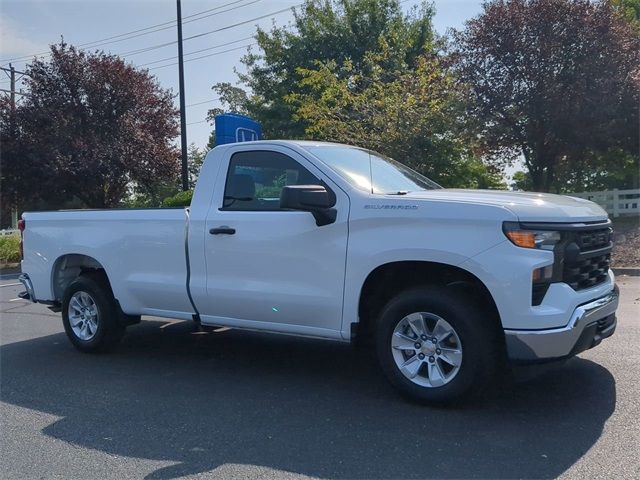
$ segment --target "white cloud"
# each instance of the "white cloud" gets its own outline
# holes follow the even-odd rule
[[[5,60],[11,58],[19,57],[47,51],[48,49],[47,45],[30,39],[25,33],[4,14],[0,18],[0,59]]]

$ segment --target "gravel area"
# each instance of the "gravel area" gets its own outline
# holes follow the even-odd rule
[[[613,220],[614,236],[614,246],[612,258],[612,267],[640,268],[640,216],[633,217],[620,217]]]

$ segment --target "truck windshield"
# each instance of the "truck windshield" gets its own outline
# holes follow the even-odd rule
[[[374,193],[385,194],[402,195],[414,191],[432,190],[442,188],[436,183],[422,175],[394,160],[376,152],[356,147],[326,145],[304,147],[355,187]]]

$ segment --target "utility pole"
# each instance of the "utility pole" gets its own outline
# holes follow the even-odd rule
[[[9,64],[10,72],[10,91],[11,89],[10,97],[11,119],[11,135],[14,135],[15,131],[15,81],[15,69],[11,63]],[[11,211],[11,225],[13,228],[17,227],[18,223],[17,203],[14,197],[14,205]]]
[[[182,163],[181,167],[182,179],[182,187],[185,192],[189,188],[188,181],[187,135],[186,128],[185,88],[184,81],[183,50],[181,4],[181,0],[177,0],[177,22],[178,44],[178,57],[179,79],[180,118],[181,142],[181,157]]]
[[[15,133],[15,90],[16,84],[15,73],[15,69],[11,63],[9,64],[10,72],[10,91],[11,89],[10,97],[11,119],[11,135],[13,136]],[[17,202],[14,197],[14,206],[11,212],[11,224],[13,228],[17,227],[18,223],[18,218]]]
[[[16,83],[15,74],[15,69],[11,63],[9,64],[10,72],[10,89],[11,91],[10,96],[10,100],[12,119],[12,124],[14,120],[15,108],[15,81]]]
[[[16,71],[12,64],[9,64],[9,69],[2,68],[3,71],[8,72],[9,77],[10,81],[10,88],[8,93],[10,94],[10,113],[11,117],[10,121],[11,135],[15,135],[15,105],[16,83]],[[11,225],[14,229],[17,227],[18,215],[17,202],[14,197],[14,204],[11,210]],[[20,73],[24,75],[24,71]]]
[[[16,78],[16,74],[20,75],[20,79],[22,76],[29,75],[25,72],[16,70],[12,64],[9,64],[9,68],[4,67],[0,67],[0,70],[5,72],[9,76],[10,84],[10,89],[4,89],[0,88],[1,92],[10,93],[10,105],[11,113],[15,112],[16,99],[15,95],[28,95],[21,92],[16,91],[16,82],[19,78]]]

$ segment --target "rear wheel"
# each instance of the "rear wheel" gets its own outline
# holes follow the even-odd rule
[[[67,336],[75,347],[81,351],[91,353],[108,351],[114,348],[121,339],[125,329],[120,320],[116,301],[107,280],[101,274],[89,274],[80,276],[68,286],[63,297],[62,308],[63,323]]]
[[[455,292],[444,287],[434,286],[424,286],[402,292],[391,299],[382,310],[377,322],[376,343],[379,361],[390,382],[404,395],[424,403],[443,404],[455,402],[475,391],[480,390],[494,374],[497,354],[491,328],[481,316],[479,309],[475,304],[468,304]]]

